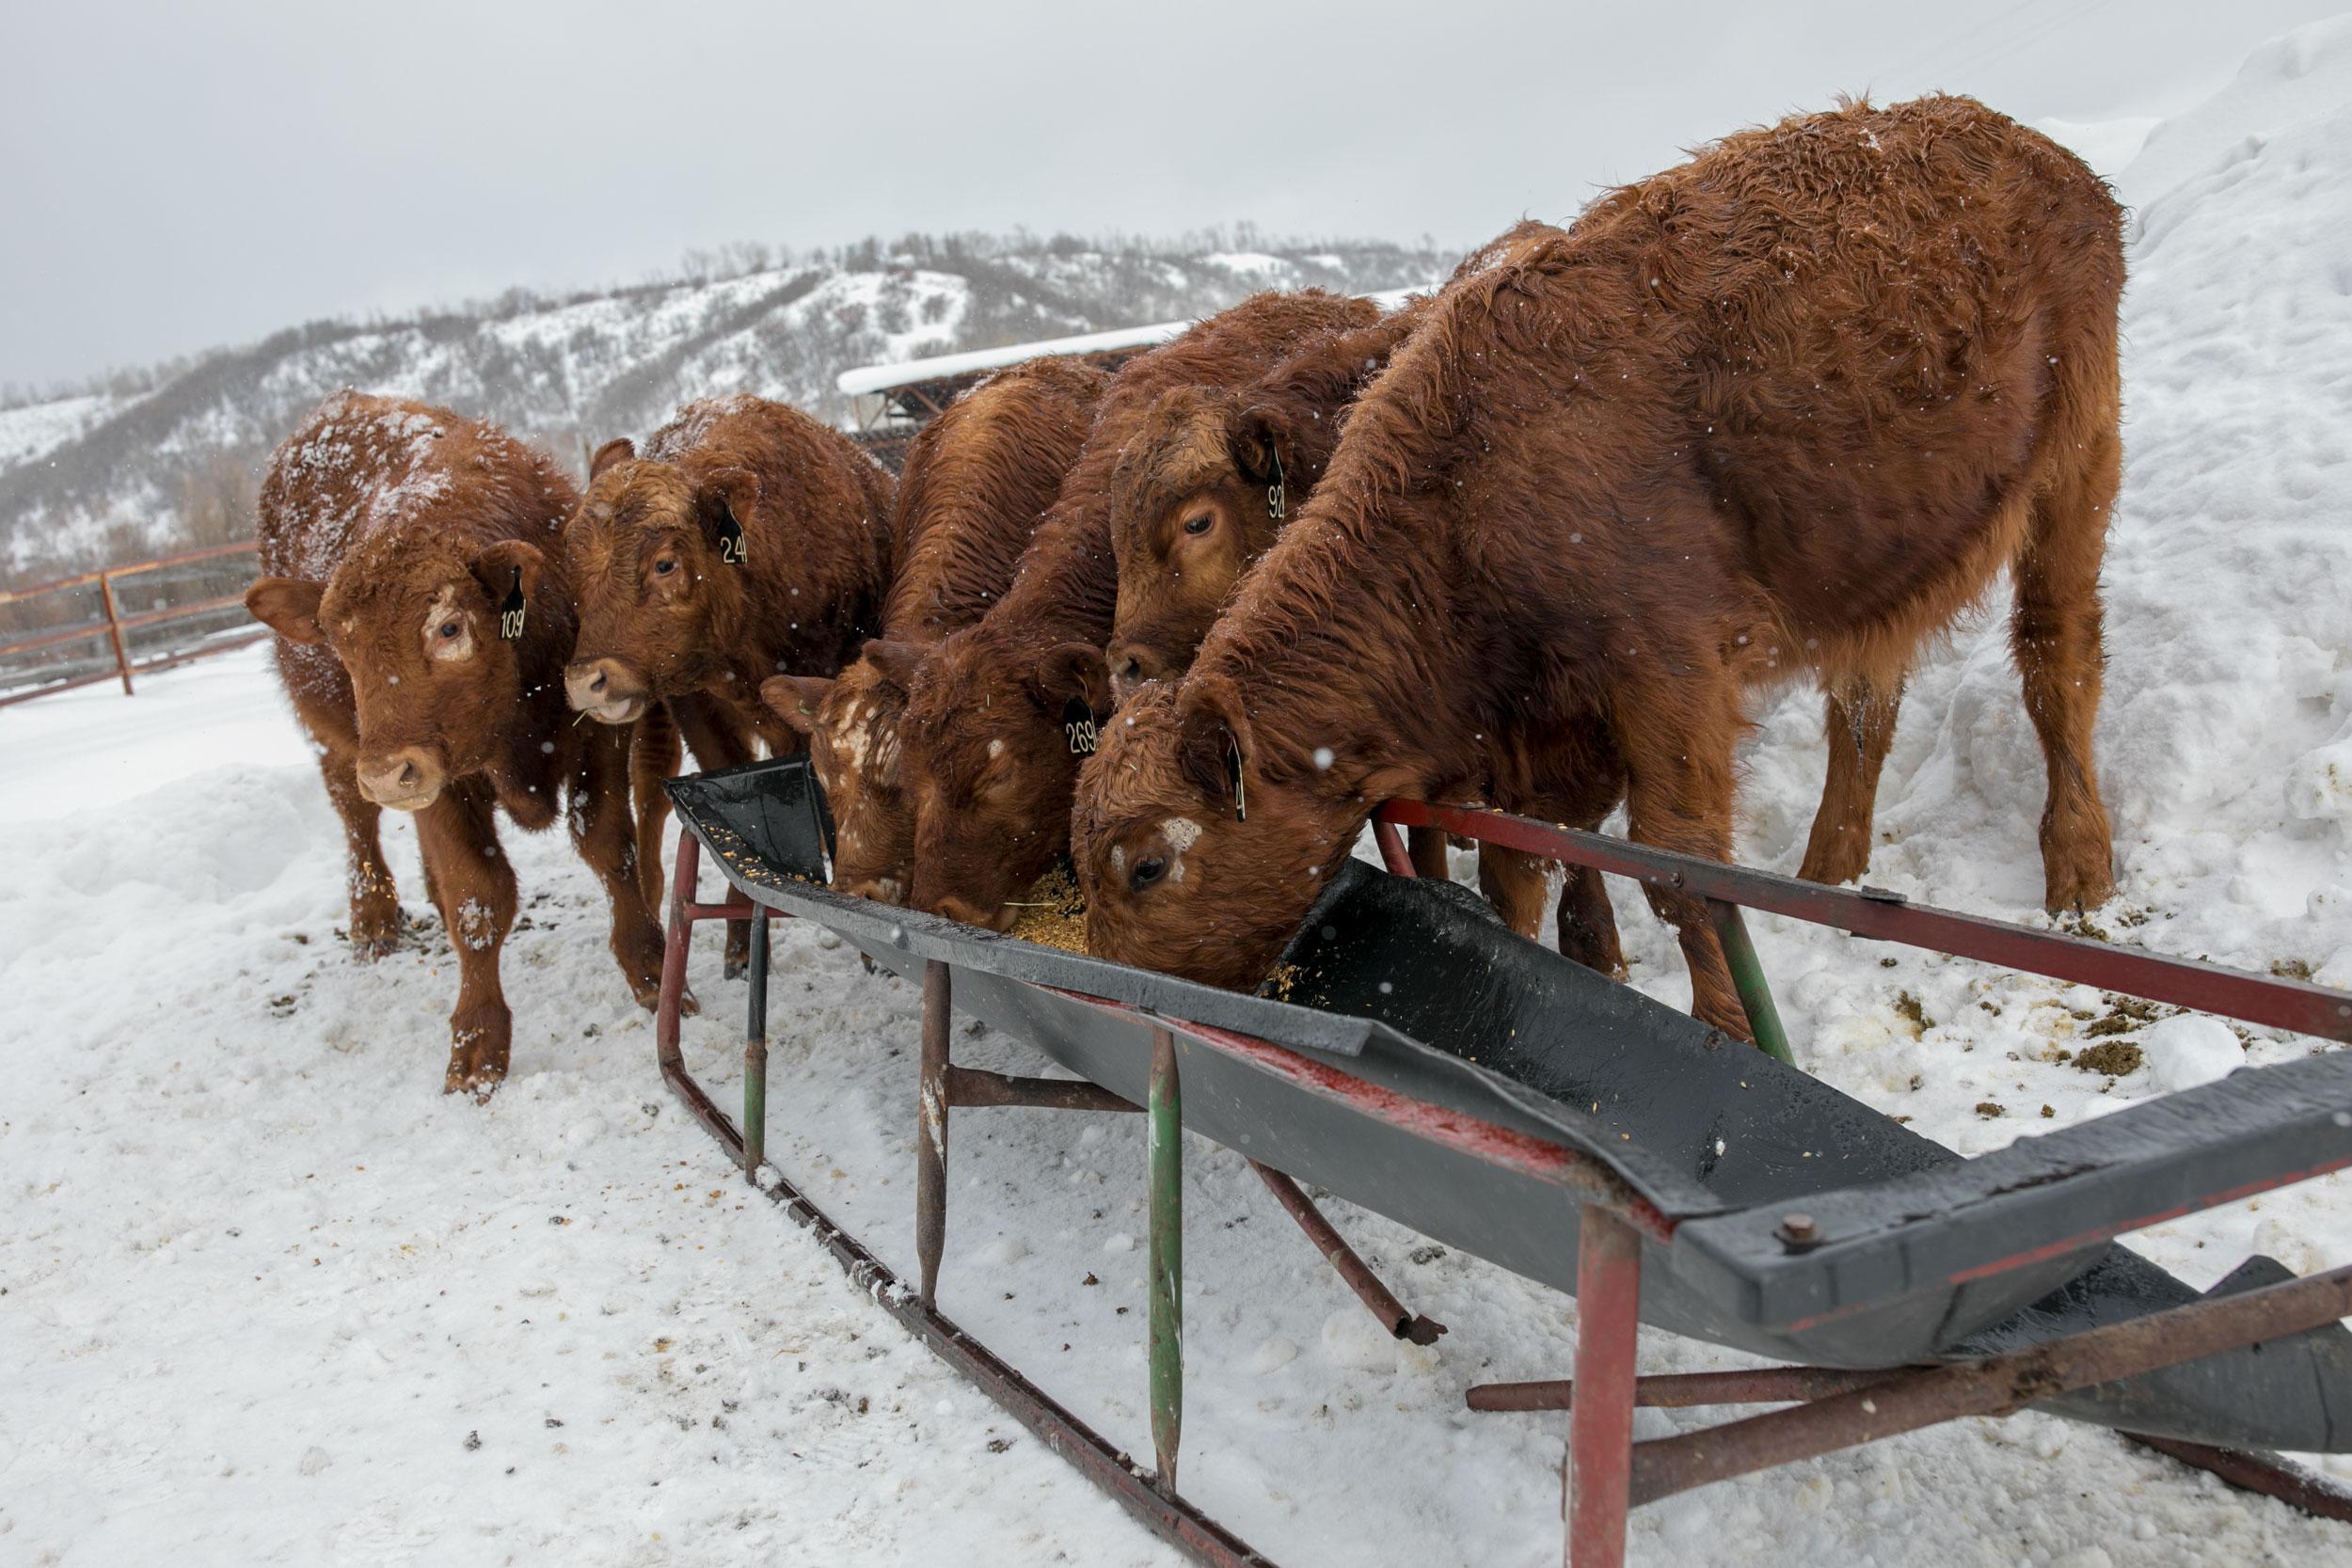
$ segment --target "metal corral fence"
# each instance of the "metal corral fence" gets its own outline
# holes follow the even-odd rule
[[[133,677],[249,644],[271,635],[254,623],[244,608],[242,594],[254,576],[255,543],[246,540],[122,565],[0,593],[0,706],[113,678],[120,680],[126,694],[133,692]]]

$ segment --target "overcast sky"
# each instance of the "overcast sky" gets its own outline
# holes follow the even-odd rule
[[[1708,136],[1862,90],[1888,100],[1937,87],[1969,92],[2024,119],[2168,113],[2220,85],[2262,39],[2347,5],[2339,0],[2034,0],[1923,5],[1901,0],[1714,0],[1609,5],[1164,0],[1147,7],[924,0],[828,6],[526,0],[280,4],[0,0],[0,381],[46,381],[254,337],[308,319],[541,288],[633,280],[695,248],[747,238],[808,246],[916,230],[1172,232],[1246,218],[1271,233],[1480,240],[1518,217],[1571,214],[1598,184],[1647,173]]]

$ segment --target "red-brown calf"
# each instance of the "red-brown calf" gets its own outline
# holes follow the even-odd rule
[[[563,546],[580,605],[580,629],[563,681],[572,707],[607,723],[631,723],[655,698],[695,698],[711,705],[730,728],[761,736],[779,751],[798,750],[799,740],[759,700],[760,684],[778,673],[831,674],[876,628],[889,565],[890,477],[846,436],[783,404],[740,395],[689,404],[650,439],[643,458],[626,438],[609,443],[594,456],[589,490],[563,531]],[[705,765],[717,762],[703,746],[724,747],[716,728],[686,738]]]
[[[1633,838],[1727,859],[1743,687],[1812,670],[1831,694],[1832,788],[1817,822],[1809,875],[1858,871],[1900,677],[1917,650],[2009,564],[2016,580],[2012,641],[2048,768],[2042,841],[2049,908],[2097,905],[2113,892],[2111,851],[2090,747],[2102,675],[2097,574],[2119,469],[2116,309],[2122,277],[2120,213],[2103,182],[2049,140],[1966,99],[1933,98],[1881,111],[1863,105],[1730,137],[1677,169],[1607,196],[1567,232],[1524,234],[1489,266],[1456,279],[1354,409],[1319,493],[1250,573],[1182,685],[1139,697],[1088,768],[1072,830],[1094,952],[1235,987],[1254,984],[1379,800],[1477,796],[1504,780],[1525,799],[1602,800],[1623,777]],[[1680,927],[1700,1017],[1745,1032],[1723,958],[1695,901],[1661,891],[1652,902]]]
[[[500,983],[499,952],[516,913],[516,879],[497,840],[497,810],[529,832],[546,828],[564,809],[575,847],[603,882],[612,911],[612,949],[637,1001],[651,1008],[659,987],[661,943],[638,868],[629,801],[631,730],[575,726],[561,695],[561,672],[574,634],[569,587],[535,546],[552,542],[577,496],[545,456],[496,429],[424,404],[344,392],[329,400],[274,452],[259,499],[260,563],[267,575],[247,590],[247,608],[280,635],[275,648],[284,687],[319,750],[322,778],[342,821],[350,858],[351,942],[363,961],[389,952],[400,933],[399,905],[377,835],[381,807],[415,813],[428,893],[439,911],[461,974],[445,1087],[488,1094],[508,1072],[512,1018]]]
[[[811,761],[830,802],[836,828],[834,887],[883,902],[902,905],[911,883],[914,850],[914,815],[899,783],[900,726],[907,704],[907,683],[926,649],[978,619],[1003,596],[1023,550],[1078,453],[1109,375],[1079,359],[1037,359],[1002,372],[962,395],[912,443],[898,491],[893,531],[894,578],[882,614],[882,637],[838,677],[779,674],[763,685],[763,696],[785,722],[809,738]]]
[[[1122,367],[1101,401],[1092,432],[1023,557],[1004,599],[976,625],[947,637],[926,657],[911,682],[900,764],[916,821],[914,906],[984,926],[1007,927],[1014,913],[1007,903],[1050,867],[1069,844],[1069,811],[1078,765],[1071,733],[1112,706],[1102,650],[1110,629],[1117,584],[1105,505],[1109,476],[1143,409],[1164,389],[1182,385],[1233,385],[1249,380],[1313,337],[1371,321],[1375,308],[1362,301],[1309,291],[1256,295]]]

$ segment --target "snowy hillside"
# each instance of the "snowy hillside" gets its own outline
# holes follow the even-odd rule
[[[1318,285],[1356,293],[1426,282],[1451,266],[1450,255],[1375,243],[1281,247],[1269,251],[1089,248],[1069,241],[910,238],[895,249],[867,245],[814,262],[758,270],[727,279],[640,286],[554,303],[513,297],[491,307],[374,324],[316,323],[208,356],[147,393],[83,395],[0,411],[0,576],[33,577],[85,561],[115,522],[159,546],[169,542],[188,487],[227,455],[248,471],[321,399],[344,385],[435,402],[499,421],[572,461],[611,435],[643,436],[691,397],[742,390],[781,398],[834,419],[846,412],[832,378],[850,366],[1208,314],[1260,288]]]
[[[339,827],[256,651],[145,683],[135,702],[97,689],[0,711],[0,1562],[644,1564],[725,1562],[1172,1564],[1178,1560],[848,1287],[818,1247],[755,1199],[660,1087],[648,1024],[610,973],[597,888],[559,838],[508,834],[527,912],[506,953],[516,1075],[486,1108],[438,1094],[453,981],[405,818],[387,830],[416,937],[375,968],[348,961]],[[2124,336],[2129,465],[2106,571],[2110,667],[2099,741],[2123,887],[2089,927],[2114,941],[2352,983],[2352,26],[2336,23],[2267,46],[2214,103],[2155,127],[2120,182],[2138,210]],[[1340,1203],[1330,1214],[1410,1305],[1453,1325],[1430,1351],[1384,1338],[1230,1153],[1188,1148],[1186,1492],[1275,1560],[1301,1565],[1556,1562],[1563,1417],[1468,1414],[1464,1386],[1568,1370],[1575,1304]],[[2352,1567],[2352,1536],[2085,1428],[2031,1416],[1958,1424],[1692,1493],[1633,1515],[1630,1560],[1646,1568]],[[2149,1099],[2201,1060],[2276,1062],[2328,1046],[2246,1030],[2197,1053],[2098,994],[1763,918],[1754,927],[1803,1067],[1964,1154]],[[1146,1453],[1142,1119],[958,1113],[943,1306],[1117,1441]],[[1872,880],[1931,903],[2037,922],[2042,767],[1995,604],[1915,674],[1882,789]],[[771,1157],[899,1268],[911,1264],[917,992],[790,923],[778,928],[770,1092]],[[2130,1244],[2201,1288],[2258,1250],[2302,1273],[2352,1261],[2352,1177],[2341,1175],[2136,1235]],[[1824,771],[1816,697],[1764,704],[1744,778],[1742,859],[1792,870]],[[715,933],[695,948],[688,1059],[723,1102],[738,1089],[739,988],[721,979]],[[1622,885],[1614,890],[1636,984],[1679,1005],[1688,989],[1670,940]],[[1716,1369],[1732,1356],[1652,1334],[1645,1372]],[[1032,1072],[1037,1059],[995,1034],[957,1037],[960,1061]],[[2068,1059],[2094,1031],[2150,1058],[2106,1075]],[[476,373],[419,329],[401,364]],[[1706,1423],[1714,1412],[1643,1411],[1643,1435]],[[342,338],[272,361],[310,366],[362,352]]]

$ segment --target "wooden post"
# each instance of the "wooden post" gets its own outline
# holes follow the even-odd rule
[[[125,695],[135,695],[130,665],[120,626],[120,619],[110,573],[101,572],[99,578],[111,642]]]

